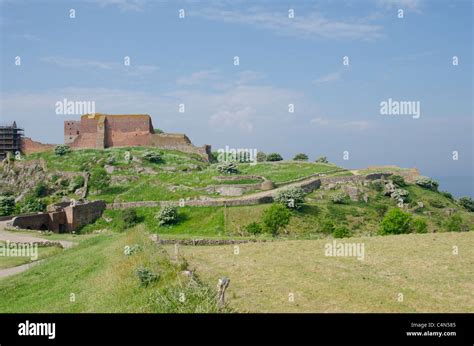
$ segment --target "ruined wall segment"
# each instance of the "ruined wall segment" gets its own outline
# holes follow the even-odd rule
[[[21,152],[26,155],[27,155],[38,152],[42,152],[52,150],[54,149],[55,145],[51,144],[46,144],[35,141],[28,137],[22,137],[21,140],[20,144]]]

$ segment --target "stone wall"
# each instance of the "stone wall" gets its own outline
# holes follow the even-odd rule
[[[96,201],[83,204],[78,204],[74,206],[69,206],[64,208],[64,212],[66,216],[67,224],[66,230],[70,232],[75,230],[94,221],[101,216],[106,207],[105,201]]]
[[[54,144],[45,144],[35,141],[28,137],[23,137],[22,136],[20,145],[21,151],[21,153],[27,155],[38,152],[42,152],[46,151],[53,150],[55,146]]]
[[[6,225],[16,227],[23,229],[40,230],[49,230],[51,221],[49,213],[40,213],[38,214],[34,214],[20,215],[13,218],[12,221]]]

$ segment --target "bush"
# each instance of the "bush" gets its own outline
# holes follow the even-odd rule
[[[46,203],[42,200],[33,196],[28,196],[19,206],[20,210],[20,213],[40,212],[44,212],[46,209]]]
[[[280,204],[272,204],[270,208],[264,211],[263,220],[263,224],[265,229],[270,232],[275,236],[277,235],[280,229],[288,225],[290,220],[291,214],[289,210],[284,206]]]
[[[445,223],[445,228],[447,231],[454,232],[468,231],[469,230],[468,226],[464,224],[463,219],[458,215],[452,215]]]
[[[308,157],[307,155],[303,153],[300,153],[294,156],[293,160],[298,161],[308,161]]]
[[[390,178],[390,179],[393,183],[395,185],[399,187],[406,187],[407,185],[403,177],[399,175],[392,175]]]
[[[323,233],[327,234],[331,234],[334,232],[335,228],[334,223],[329,219],[324,219],[322,223],[320,228]]]
[[[397,208],[393,208],[385,216],[380,225],[379,234],[383,235],[392,234],[404,234],[410,232],[412,218],[410,214],[404,212]]]
[[[343,226],[338,226],[340,227],[335,228],[332,234],[334,238],[343,238],[350,237],[351,233],[347,227]]]
[[[69,186],[70,191],[74,191],[84,186],[85,180],[83,176],[82,175],[78,175],[73,178],[70,184],[70,188]]]
[[[277,153],[271,153],[267,155],[266,160],[269,161],[282,161],[283,159],[281,155]]]
[[[161,129],[157,128],[154,129],[154,134],[161,134],[165,132]]]
[[[336,204],[344,204],[346,199],[346,195],[343,193],[339,192],[331,196],[331,201]]]
[[[62,156],[70,152],[70,147],[66,145],[56,145],[54,149],[54,153],[59,156]]]
[[[278,191],[275,196],[275,201],[286,206],[287,207],[293,209],[299,209],[304,202],[304,191],[299,187],[290,187],[285,189]]]
[[[168,225],[176,223],[178,220],[178,214],[177,207],[169,205],[167,205],[162,207],[160,211],[156,214],[155,218],[157,219],[160,226],[164,225]]]
[[[0,196],[0,216],[7,216],[13,214],[15,210],[15,200],[13,196]]]
[[[217,165],[217,171],[221,174],[234,174],[238,173],[238,169],[236,163],[232,162],[222,162]]]
[[[160,153],[149,151],[148,151],[144,153],[143,158],[148,161],[152,163],[159,163],[163,161],[162,157],[160,154]]]
[[[416,183],[418,185],[423,188],[428,189],[435,191],[437,191],[439,185],[437,182],[430,178],[425,176],[421,176],[417,178]]]
[[[322,156],[318,157],[315,161],[315,162],[320,163],[329,163],[326,156]]]
[[[267,159],[267,155],[263,152],[259,151],[258,153],[257,151],[256,159],[257,157],[257,162],[265,162]]]
[[[150,270],[146,268],[138,268],[136,271],[136,275],[137,275],[140,281],[141,286],[147,287],[145,286],[147,286],[151,283],[158,280],[159,276]]]
[[[426,221],[420,218],[414,218],[412,222],[412,228],[415,233],[427,233],[427,225]]]
[[[100,167],[93,169],[90,176],[90,187],[95,190],[100,191],[106,188],[110,185],[110,177],[104,168]]]
[[[474,212],[474,201],[472,198],[468,197],[463,197],[459,199],[458,202],[461,206],[471,212]]]
[[[139,218],[135,209],[131,208],[129,209],[125,209],[122,214],[122,220],[126,229],[132,227],[140,222],[140,218]]]
[[[436,208],[443,208],[447,205],[444,202],[438,199],[432,199],[427,202],[433,207]]]
[[[259,223],[253,222],[249,224],[245,226],[244,225],[244,229],[247,233],[255,235],[260,234],[262,231],[262,227]]]
[[[33,191],[33,196],[38,198],[43,197],[45,197],[48,193],[48,187],[46,183],[42,181],[40,181],[36,186]]]

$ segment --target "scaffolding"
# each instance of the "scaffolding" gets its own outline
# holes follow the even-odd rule
[[[14,156],[17,152],[21,152],[21,139],[24,134],[23,129],[17,127],[16,122],[13,122],[13,124],[9,126],[0,126],[0,160],[2,160],[6,157],[8,152],[11,152]]]

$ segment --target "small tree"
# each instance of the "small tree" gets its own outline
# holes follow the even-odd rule
[[[404,212],[398,208],[394,208],[387,212],[385,216],[380,225],[379,234],[383,235],[394,234],[400,234],[409,233],[411,228],[411,224],[412,218],[410,214]]]
[[[104,168],[100,167],[93,169],[90,176],[90,184],[91,188],[100,191],[106,188],[110,185],[110,177]]]
[[[300,153],[294,156],[293,160],[298,161],[308,161],[308,157],[307,155],[303,153]]]
[[[263,223],[264,227],[267,231],[271,232],[273,236],[276,236],[279,232],[280,229],[288,225],[290,220],[291,214],[289,210],[284,206],[280,204],[272,204],[270,208],[265,211],[263,217]]]
[[[472,198],[468,197],[461,197],[458,201],[459,204],[467,210],[471,212],[474,212],[474,201]]]
[[[7,216],[13,214],[15,210],[15,200],[13,196],[0,196],[0,216]]]
[[[257,160],[257,162],[265,162],[267,160],[267,156],[264,152],[258,151],[256,156]]]
[[[445,223],[445,227],[447,231],[454,232],[468,231],[469,230],[468,226],[464,224],[463,219],[458,215],[452,215]]]
[[[161,208],[161,209],[156,215],[155,217],[158,221],[159,226],[165,225],[175,224],[178,220],[178,214],[177,207],[170,205],[166,205]]]
[[[249,224],[245,226],[244,225],[244,229],[247,233],[255,235],[260,234],[262,231],[262,227],[259,223],[255,222],[253,222]]]
[[[238,169],[236,163],[234,162],[222,162],[217,165],[217,171],[221,174],[234,174],[238,173]]]
[[[315,161],[315,162],[320,163],[329,163],[326,156],[322,156],[318,157]]]
[[[275,196],[275,201],[286,206],[287,208],[294,209],[299,209],[304,202],[304,191],[299,187],[290,187],[285,189],[278,191]]]
[[[271,162],[278,161],[282,161],[283,159],[281,155],[277,153],[271,153],[267,155],[266,160],[269,161],[273,161]]]
[[[152,163],[159,163],[163,161],[161,156],[160,153],[150,151],[144,153],[143,158],[148,161]]]
[[[33,195],[36,197],[45,197],[48,193],[48,188],[47,184],[43,181],[40,181],[35,187],[33,191]]]
[[[59,156],[62,156],[70,152],[70,147],[66,145],[56,145],[54,149],[55,154]]]
[[[435,191],[437,191],[439,185],[437,182],[430,178],[425,176],[421,176],[417,178],[416,183],[418,185],[423,188],[428,189]]]

